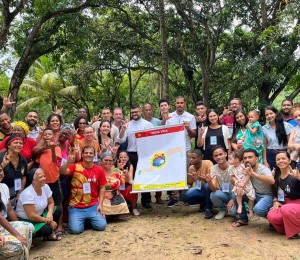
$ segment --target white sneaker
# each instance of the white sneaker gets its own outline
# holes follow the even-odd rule
[[[224,218],[226,214],[226,211],[220,211],[215,217],[216,220],[220,220]]]
[[[139,216],[140,215],[140,211],[139,213],[138,208],[137,210],[136,208],[132,210],[134,216]]]

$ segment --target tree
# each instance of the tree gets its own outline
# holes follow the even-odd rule
[[[9,92],[12,94],[12,98],[17,102],[19,89],[26,74],[34,62],[43,55],[50,53],[59,48],[67,45],[74,35],[79,32],[80,27],[75,26],[80,20],[78,15],[74,17],[74,14],[78,13],[87,8],[100,6],[99,1],[86,0],[82,4],[82,1],[72,1],[72,5],[67,1],[51,1],[46,5],[42,2],[38,2],[32,1],[30,7],[28,4],[28,8],[24,9],[24,1],[20,1],[14,12],[9,12],[9,4],[13,5],[14,1],[3,1],[2,9],[2,13],[5,13],[4,20],[5,23],[1,32],[3,35],[1,39],[3,43],[5,42],[9,33],[9,27],[13,18],[15,18],[17,14],[21,15],[20,20],[18,22],[19,26],[26,32],[13,31],[14,39],[14,46],[20,56],[15,68],[11,79]],[[12,108],[12,115],[15,111],[15,105]],[[24,13],[20,13],[21,9]]]

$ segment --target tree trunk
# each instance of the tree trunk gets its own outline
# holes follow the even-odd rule
[[[206,107],[209,107],[210,103],[209,82],[210,84],[210,74],[208,70],[204,64],[203,65],[201,61],[200,60],[201,64],[202,82],[202,83],[203,101]]]
[[[169,86],[168,67],[168,58],[167,39],[167,35],[165,21],[165,7],[164,0],[159,0],[159,8],[160,28],[161,37],[162,55],[162,97],[169,99]]]
[[[16,109],[16,105],[18,100],[18,94],[20,86],[22,83],[27,73],[31,66],[38,57],[35,57],[32,55],[29,56],[22,56],[17,64],[12,76],[9,88],[9,93],[11,93],[11,100],[15,101],[15,103],[11,108],[10,114],[12,118],[13,117],[15,113]]]

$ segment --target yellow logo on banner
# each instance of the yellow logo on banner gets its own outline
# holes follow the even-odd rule
[[[161,184],[134,184],[133,186],[133,190],[139,190],[143,191],[147,190],[162,189],[182,188],[186,188],[187,183],[185,182],[187,181],[180,181],[182,182],[177,182]]]
[[[153,156],[151,157],[150,162],[150,167],[159,168],[161,168],[165,166],[167,162],[167,157],[165,153],[160,152],[158,153],[157,153]]]

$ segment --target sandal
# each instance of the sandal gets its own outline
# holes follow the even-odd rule
[[[58,236],[66,235],[68,233],[63,229],[62,230],[58,230],[54,233]]]
[[[54,233],[53,233],[47,237],[43,237],[45,238],[42,240],[47,241],[60,241],[61,240],[61,236],[57,235]]]
[[[238,220],[232,223],[233,228],[234,227],[239,227],[244,225],[248,225],[248,223],[241,220]]]

